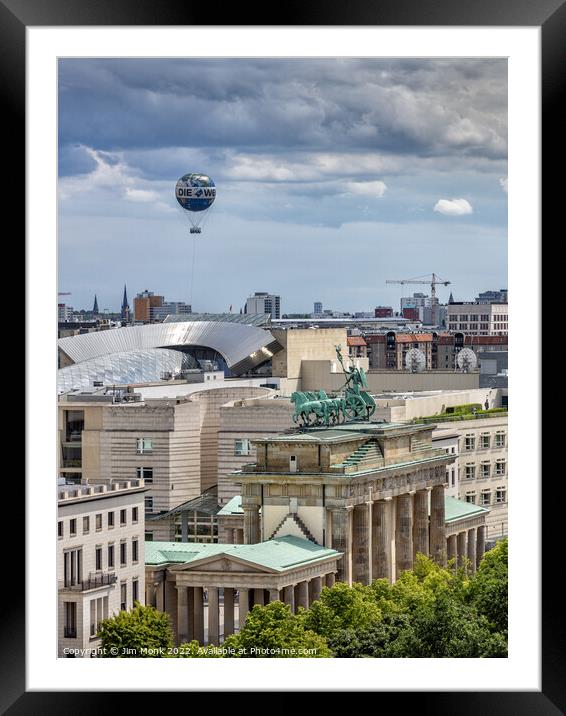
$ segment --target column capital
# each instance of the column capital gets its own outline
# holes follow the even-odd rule
[[[416,489],[411,489],[413,490],[410,490],[406,493],[412,496],[414,496],[415,495],[417,491]]]

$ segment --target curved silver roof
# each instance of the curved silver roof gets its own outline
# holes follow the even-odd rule
[[[176,322],[123,327],[62,338],[58,342],[59,348],[75,363],[79,363],[106,355],[158,348],[208,347],[220,353],[233,374],[243,373],[270,359],[272,354],[282,349],[269,331],[252,326],[237,323],[197,321]]]
[[[198,364],[192,357],[177,350],[156,349],[122,352],[98,357],[59,369],[57,380],[59,392],[66,392],[77,389],[92,388],[94,382],[100,382],[105,386],[157,382],[163,379],[163,373],[169,373],[174,374],[184,370],[198,368]]]

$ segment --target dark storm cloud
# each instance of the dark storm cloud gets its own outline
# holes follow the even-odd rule
[[[501,60],[440,61],[422,60],[184,60],[62,60],[60,64],[60,143],[86,144],[101,149],[143,149],[173,147],[233,148],[276,153],[291,147],[324,152],[336,148],[439,156],[452,154],[500,158],[506,155],[506,62]]]

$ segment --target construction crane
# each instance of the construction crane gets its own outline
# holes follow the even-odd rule
[[[71,292],[58,292],[58,296],[63,296],[72,295]]]
[[[436,297],[436,285],[448,286],[451,282],[443,280],[434,273],[432,273],[430,279],[428,276],[418,277],[412,279],[394,280],[386,280],[386,284],[413,284],[430,285],[431,289],[431,305],[434,306]]]

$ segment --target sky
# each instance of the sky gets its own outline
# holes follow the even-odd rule
[[[170,300],[191,302],[194,311],[238,311],[255,290],[281,294],[282,313],[311,312],[315,301],[322,301],[324,309],[371,312],[376,305],[391,305],[398,311],[401,297],[430,287],[389,285],[384,281],[436,274],[452,285],[438,288],[439,299],[472,300],[480,290],[507,288],[507,62],[499,59],[116,59],[59,59],[58,118],[59,182],[58,289],[72,294],[61,299],[78,309],[90,309],[96,292],[100,310],[119,311],[125,283],[131,307],[135,293],[148,289]],[[174,192],[177,179],[187,172],[205,173],[214,179],[218,193],[201,235],[190,235],[186,213],[177,203]]]

